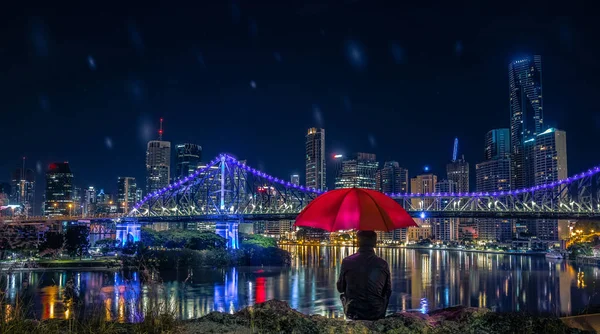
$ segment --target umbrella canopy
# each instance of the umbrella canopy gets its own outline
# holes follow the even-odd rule
[[[414,226],[418,226],[406,211],[395,201],[386,195],[377,191],[359,188],[347,188],[329,191],[321,195],[307,205],[297,217],[294,225],[323,229],[328,231],[349,230],[368,230],[387,231]]]

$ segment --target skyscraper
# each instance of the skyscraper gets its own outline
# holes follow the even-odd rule
[[[196,144],[185,143],[176,145],[176,171],[175,178],[178,179],[184,178],[197,169],[201,161],[202,147]]]
[[[368,153],[356,153],[349,159],[343,160],[342,163],[341,169],[336,177],[335,184],[335,189],[358,187],[356,188],[376,189],[376,175],[378,168],[378,163],[376,160],[376,155]]]
[[[163,120],[162,117],[160,121],[159,140],[148,141],[146,159],[146,193],[149,194],[166,186],[170,183],[170,164],[171,142],[161,140],[163,132],[162,127]]]
[[[117,188],[117,196],[118,212],[126,214],[131,210],[137,201],[137,186],[134,177],[118,177]]]
[[[298,174],[292,174],[290,178],[290,182],[294,185],[298,186],[300,183],[300,178]]]
[[[510,132],[508,128],[502,128],[500,129],[494,129],[487,132],[485,139],[484,160],[500,159],[504,158],[508,158],[510,155]]]
[[[476,191],[481,192],[494,192],[509,191],[511,188],[510,184],[511,166],[510,159],[506,158],[489,160],[480,163],[476,165]]]
[[[46,173],[45,205],[44,210],[46,216],[66,216],[72,213],[74,204],[73,201],[73,174],[70,169],[68,162],[58,162],[50,164]]]
[[[488,132],[485,137],[484,156],[485,160],[483,162],[476,164],[476,191],[489,193],[507,191],[511,190],[511,175],[510,142],[508,129],[495,129]],[[514,223],[512,220],[483,218],[474,220],[478,233],[478,238],[484,240],[497,240],[504,241],[512,238],[513,228]]]
[[[410,193],[415,194],[419,194],[434,193],[437,182],[437,176],[430,173],[426,174],[418,175],[411,179]],[[416,218],[415,221],[419,227],[409,227],[407,231],[407,240],[416,240],[430,238],[432,233],[431,223],[429,219],[424,219]],[[430,199],[423,199],[415,197],[411,199],[413,208],[419,208],[425,210],[434,202]]]
[[[469,179],[469,163],[465,161],[464,156],[461,158],[453,162],[448,163],[446,167],[447,175],[447,179],[456,183],[456,192],[470,192]]]
[[[28,216],[33,214],[34,201],[35,195],[35,174],[33,170],[24,168],[20,168],[15,170],[12,176],[11,185],[12,194],[10,200],[11,204],[20,205],[21,207],[21,214]]]
[[[550,128],[536,136],[534,151],[534,175],[535,185],[541,185],[568,178],[567,150],[566,139],[566,132],[558,129]]]
[[[91,216],[95,214],[96,208],[95,206],[96,202],[96,192],[95,187],[91,186],[84,190],[84,193],[82,199],[82,207],[83,205],[82,211],[84,216]]]
[[[441,181],[436,183],[435,188],[435,192],[438,193],[451,193],[456,192],[457,187],[457,183],[451,180],[443,180]]]
[[[526,170],[527,164],[533,162],[526,158],[524,143],[542,132],[543,126],[542,74],[541,56],[537,55],[519,60],[510,63],[508,67],[509,71],[510,124],[510,137],[511,147],[512,169],[511,175],[512,179],[511,186],[515,189],[531,186],[532,180],[527,180]]]
[[[554,128],[550,128],[545,131],[536,135],[532,151],[534,165],[533,172],[534,185],[541,185],[568,178],[567,150],[566,139],[566,132]],[[564,220],[540,219],[527,222],[528,230],[542,240],[557,240],[564,239],[569,237],[568,222]],[[555,189],[555,196],[559,194],[559,189]]]
[[[326,171],[325,148],[325,129],[309,128],[306,137],[306,186],[322,190],[326,190]]]
[[[408,190],[409,185],[408,170],[399,166],[399,163],[395,161],[389,161],[385,162],[383,168],[377,172],[376,181],[377,179],[377,184],[376,189],[384,193],[400,193],[404,194],[408,193],[409,189]]]

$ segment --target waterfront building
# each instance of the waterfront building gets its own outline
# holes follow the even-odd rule
[[[542,185],[568,178],[567,148],[566,139],[566,132],[554,128],[550,128],[536,135],[532,150],[534,165],[532,169],[532,177],[534,180],[534,185]],[[527,221],[527,227],[529,232],[535,235],[542,240],[561,240],[569,237],[568,220],[543,219],[539,219],[532,221]],[[557,188],[554,196],[566,196],[565,192],[560,193],[561,189]],[[535,202],[542,198],[534,198]]]
[[[377,171],[376,178],[376,189],[384,193],[390,194],[391,193],[397,193],[406,194],[409,190],[409,185],[408,170],[399,166],[399,163],[395,161],[388,161],[384,163],[383,168]]]
[[[453,241],[458,239],[459,232],[459,228],[458,219],[454,218],[436,218],[430,220],[431,231],[432,237],[437,240],[446,241]]]
[[[50,164],[46,173],[46,178],[45,201],[44,212],[46,216],[67,216],[72,214],[74,205],[73,198],[73,175],[68,162],[56,162]]]
[[[253,233],[263,235],[277,239],[285,238],[290,239],[290,234],[293,230],[293,221],[289,220],[280,220],[278,221],[260,221],[254,222],[253,227]]]
[[[326,171],[325,148],[325,129],[317,128],[309,128],[306,137],[306,166],[305,164],[306,177],[305,182],[307,187],[313,188],[321,190],[326,190]]]
[[[415,194],[426,194],[435,192],[435,188],[437,183],[437,176],[433,174],[429,173],[427,174],[418,175],[411,179],[410,193]],[[419,227],[409,227],[407,230],[407,237],[408,241],[417,241],[421,239],[432,238],[431,220],[427,218],[422,219],[420,218],[414,218],[415,221]],[[433,204],[433,200],[431,199],[412,198],[411,200],[413,208],[419,208],[425,210]]]
[[[368,153],[356,153],[351,158],[343,160],[342,163],[341,169],[338,174],[335,181],[335,189],[348,188],[357,187],[355,188],[376,189],[376,175],[378,167],[378,163],[376,160],[376,155]]]
[[[137,186],[136,181],[134,177],[118,177],[117,186],[117,202],[118,212],[125,214],[129,213],[134,206],[137,201]]]
[[[175,146],[176,154],[176,170],[175,179],[181,179],[188,176],[196,170],[200,164],[202,156],[202,146],[195,144],[186,143],[184,144],[179,144]]]
[[[513,189],[518,189],[528,187],[532,185],[527,178],[527,173],[528,165],[533,161],[526,159],[527,155],[525,151],[525,142],[533,138],[543,131],[543,109],[542,86],[542,71],[541,56],[535,55],[511,62],[508,67],[509,75],[510,121],[510,132],[511,154],[512,169],[511,174],[512,180],[511,185]]]
[[[499,241],[504,242],[512,239],[513,235],[513,225],[512,220],[506,219],[476,219],[477,224],[478,238],[480,240],[495,241]]]

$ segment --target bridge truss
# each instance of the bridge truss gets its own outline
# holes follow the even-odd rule
[[[396,200],[409,212],[415,216],[435,218],[455,217],[508,218],[570,219],[589,218],[600,218],[600,167],[595,167],[587,171],[562,180],[528,188],[510,191],[488,192],[458,193],[395,194],[386,194]]]
[[[275,215],[298,214],[306,205],[323,191],[298,185],[273,177],[246,165],[245,161],[240,161],[229,155],[222,154],[201,169],[180,180],[176,181],[168,186],[144,197],[142,201],[136,205],[129,215],[133,217],[180,217],[184,219],[188,217],[209,217],[251,215]]]
[[[298,185],[273,177],[251,167],[229,155],[223,153],[204,167],[158,191],[147,195],[130,212],[129,217],[143,218],[148,221],[209,221],[228,219],[264,220],[293,219],[313,199],[324,191]],[[587,171],[562,180],[528,188],[508,191],[459,193],[387,194],[401,204],[413,217],[428,218],[479,218],[574,219],[589,218],[600,219],[600,167],[595,167]]]

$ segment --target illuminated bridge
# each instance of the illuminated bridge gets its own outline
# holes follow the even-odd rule
[[[133,218],[145,222],[179,221],[258,220],[270,220],[293,219],[308,203],[323,192],[317,189],[296,185],[284,180],[273,177],[251,167],[229,155],[223,154],[210,162],[207,166],[172,184],[143,198],[133,209],[128,218]],[[561,219],[600,218],[600,167],[595,167],[587,171],[556,182],[524,189],[487,193],[478,192],[462,193],[386,194],[397,200],[413,217],[442,218],[520,218]]]

